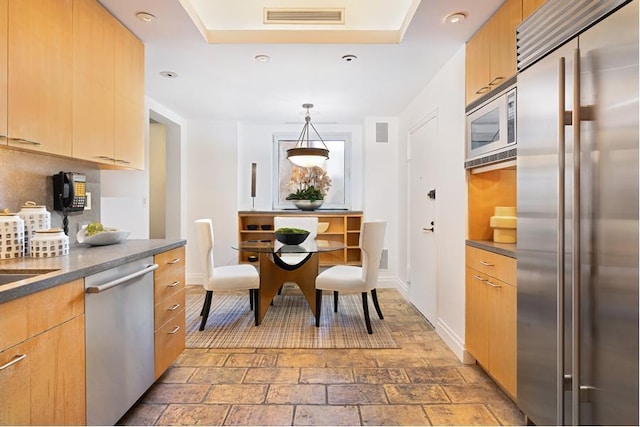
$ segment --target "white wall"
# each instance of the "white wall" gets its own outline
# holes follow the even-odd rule
[[[186,202],[188,207],[186,216],[187,234],[187,283],[202,283],[202,262],[198,256],[197,241],[194,231],[194,221],[199,218],[212,218],[214,227],[214,255],[216,265],[227,265],[237,263],[237,252],[230,247],[237,239],[237,199],[238,189],[237,170],[238,144],[237,125],[235,121],[212,121],[188,120],[186,176],[187,187]]]
[[[461,360],[466,360],[464,351],[465,315],[464,248],[466,232],[466,173],[464,167],[465,128],[464,71],[465,50],[463,46],[401,114],[399,129],[400,138],[398,163],[399,175],[398,188],[403,195],[398,198],[399,210],[399,217],[408,220],[406,197],[407,180],[406,171],[406,156],[409,130],[432,112],[437,111],[438,119],[438,136],[437,157],[438,161],[437,182],[437,240],[438,264],[437,268],[438,318],[436,326],[437,332]],[[401,246],[399,265],[406,267],[399,270],[399,279],[406,283],[407,279],[407,248],[406,243]],[[400,242],[407,242],[406,227],[401,227],[397,233]]]

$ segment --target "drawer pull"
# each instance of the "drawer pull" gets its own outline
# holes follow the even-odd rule
[[[42,145],[40,142],[33,141],[21,138],[11,138],[10,141],[13,142],[20,144],[29,145],[39,146]]]
[[[178,286],[180,283],[180,281],[176,281],[172,282],[172,283],[167,286],[171,288]]]
[[[494,264],[484,261],[480,261],[480,264],[484,266],[486,266],[493,267],[494,265]]]
[[[26,354],[22,354],[20,355],[16,355],[12,360],[5,364],[1,366],[0,367],[0,371],[5,369],[19,362],[27,357],[27,355]]]
[[[475,275],[474,278],[479,281],[484,282],[485,282],[489,279],[482,278],[481,276]]]
[[[167,262],[167,264],[172,265],[172,264],[176,264],[180,262],[180,258],[175,258],[172,260]]]
[[[181,305],[178,303],[177,303],[172,306],[173,307],[168,308],[168,311],[174,311],[178,309]]]
[[[179,326],[175,326],[173,330],[170,332],[167,333],[169,334],[175,334],[180,330],[180,326],[178,325]]]
[[[492,282],[487,280],[486,283],[488,285],[494,288],[499,288],[503,287],[501,285],[497,285],[493,283]]]

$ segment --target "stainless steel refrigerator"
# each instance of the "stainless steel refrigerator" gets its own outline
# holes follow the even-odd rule
[[[531,423],[538,425],[639,425],[638,306],[639,212],[638,1],[549,0],[518,27],[517,130],[518,229],[517,234],[518,289],[517,302],[518,334],[517,403]]]

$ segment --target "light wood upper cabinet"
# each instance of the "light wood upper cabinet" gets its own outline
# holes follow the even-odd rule
[[[503,4],[479,31],[466,44],[466,103],[468,104],[494,89],[507,80],[516,73],[517,64],[516,59],[516,28],[522,19],[522,0],[506,0]]]
[[[7,54],[8,44],[8,0],[0,0],[0,144],[4,145],[7,143],[6,138],[8,130],[7,125],[7,78],[8,66],[7,62],[8,58]]]
[[[112,164],[115,155],[114,142],[114,106],[115,86],[114,82],[115,26],[113,17],[95,0],[74,0],[73,5],[73,146],[72,157],[103,163]]]
[[[543,4],[546,0],[522,0],[522,19],[524,20],[530,16],[539,6]]]
[[[115,165],[139,169],[144,169],[144,133],[145,125],[144,102],[144,44],[118,22],[117,22],[115,40],[115,161]]]
[[[9,0],[8,20],[8,132],[10,145],[58,155],[71,156],[72,124],[72,0]]]

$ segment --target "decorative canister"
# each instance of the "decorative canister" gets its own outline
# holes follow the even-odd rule
[[[31,239],[30,245],[31,249],[30,253],[32,257],[45,258],[66,255],[69,253],[69,239],[62,229],[58,228],[51,228],[53,229],[41,230],[36,230],[35,237]]]
[[[10,213],[5,211],[0,213],[0,259],[4,259],[15,258],[24,256],[24,221],[15,213]]]
[[[25,241],[24,250],[25,256],[30,255],[30,241],[36,234],[36,230],[45,230],[51,228],[51,214],[47,211],[45,206],[38,206],[34,201],[27,201],[22,207],[18,215],[23,219],[25,228]]]

